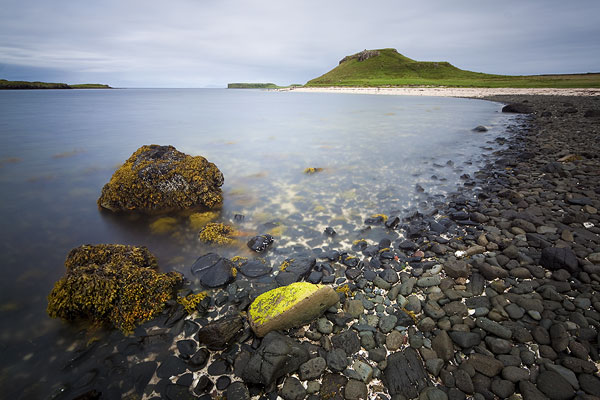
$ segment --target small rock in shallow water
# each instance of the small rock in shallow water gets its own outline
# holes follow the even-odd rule
[[[247,246],[252,250],[259,253],[263,252],[267,250],[269,246],[271,246],[274,240],[272,236],[268,234],[256,236],[252,238],[247,242]]]
[[[236,316],[223,317],[208,324],[200,329],[197,335],[197,338],[199,342],[206,345],[210,350],[219,350],[225,348],[226,346],[235,336],[239,332],[243,326],[243,322],[240,316],[236,315]]]

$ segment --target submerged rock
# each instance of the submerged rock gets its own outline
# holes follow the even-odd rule
[[[156,259],[146,247],[139,247],[116,244],[102,244],[100,245],[84,245],[71,250],[65,262],[67,274],[56,283],[49,296],[47,312],[52,317],[59,317],[67,320],[84,319],[91,319],[98,322],[109,323],[126,332],[132,331],[136,324],[152,319],[161,312],[167,300],[174,298],[176,289],[182,282],[182,276],[175,272],[164,274],[157,272],[158,267]]]
[[[272,244],[274,240],[272,236],[268,234],[259,235],[252,238],[247,242],[247,246],[252,250],[259,253],[266,251],[271,244]]]
[[[222,286],[233,281],[236,275],[236,271],[234,263],[230,260],[222,257],[214,253],[209,253],[198,258],[191,267],[191,273],[198,277],[202,285],[211,288]]]
[[[139,148],[113,175],[110,181],[103,187],[101,195],[98,201],[98,205],[106,209],[116,212],[129,212],[156,213],[200,207],[209,209],[219,205],[222,201],[221,187],[223,183],[223,176],[220,170],[212,163],[200,156],[190,156],[178,151],[172,146],[146,145]]]
[[[249,308],[248,315],[250,326],[257,336],[261,337],[274,330],[285,329],[305,324],[320,316],[325,310],[338,302],[339,298],[336,292],[330,286],[316,285],[305,282],[297,282],[265,292],[256,298]]]
[[[211,350],[221,350],[225,348],[228,343],[232,340],[243,327],[243,321],[241,317],[236,315],[236,316],[223,317],[208,324],[200,329],[197,335],[197,338],[200,343],[204,344]]]

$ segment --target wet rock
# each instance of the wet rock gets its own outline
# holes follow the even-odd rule
[[[248,312],[248,319],[251,327],[255,334],[260,337],[273,330],[289,328],[302,325],[316,319],[327,309],[339,301],[339,295],[329,286],[316,285],[306,282],[300,282],[271,290],[257,297],[250,306]]]
[[[113,175],[108,183],[103,187],[101,195],[98,201],[98,205],[106,209],[116,212],[133,212],[153,213],[187,209],[196,207],[213,208],[222,202],[222,196],[221,187],[223,183],[223,175],[216,166],[200,156],[193,157],[177,151],[173,146],[167,146],[149,145],[140,147]]]
[[[200,349],[190,358],[189,363],[190,366],[195,369],[200,369],[205,367],[206,365],[210,356],[210,353],[205,349]]]
[[[224,349],[232,340],[243,327],[243,321],[240,316],[234,315],[236,316],[229,316],[218,319],[201,328],[197,335],[197,340],[201,343],[206,345],[210,350],[217,350]]]
[[[260,235],[252,237],[247,243],[247,245],[251,250],[256,252],[261,253],[267,250],[271,246],[274,241],[273,237],[268,234],[263,234],[265,235]]]
[[[160,365],[157,370],[156,373],[159,378],[169,378],[173,376],[179,375],[187,370],[187,365],[183,360],[178,357],[174,356],[168,356]]]
[[[238,268],[239,272],[246,276],[250,278],[255,278],[269,274],[273,269],[265,263],[259,260],[247,260],[241,264]]]
[[[387,366],[384,371],[384,376],[383,380],[386,387],[391,395],[401,395],[407,398],[416,398],[422,390],[431,385],[430,379],[423,366],[423,363],[415,349],[409,347],[404,351],[391,354],[387,359]]]
[[[181,358],[188,359],[196,352],[196,342],[192,340],[179,340],[176,345]]]
[[[214,384],[210,379],[208,376],[204,375],[199,378],[199,379],[194,389],[194,393],[200,395],[204,393],[207,393],[211,391],[214,385]]]
[[[203,286],[211,288],[219,287],[227,284],[234,280],[235,277],[233,271],[234,266],[233,262],[214,253],[209,253],[198,258],[191,267],[192,274],[198,277]]]
[[[252,355],[248,363],[243,371],[242,377],[246,382],[265,385],[269,385],[277,379],[295,371],[310,358],[309,354],[304,346],[290,338],[276,332],[269,332],[263,339],[260,346]]]
[[[565,269],[573,273],[579,271],[579,264],[576,256],[571,249],[567,248],[548,247],[543,249],[540,261],[540,265],[547,269],[553,271],[561,269]]]
[[[477,132],[487,132],[488,130],[485,126],[479,125],[472,129],[472,131]]]
[[[502,112],[505,113],[520,113],[529,114],[533,112],[533,110],[529,105],[521,103],[512,103],[507,105],[506,105],[502,108]]]

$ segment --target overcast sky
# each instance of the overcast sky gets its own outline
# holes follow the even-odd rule
[[[448,61],[458,67],[474,71],[501,74],[530,74],[600,72],[600,1],[530,0],[483,1],[439,0],[434,1],[278,0],[248,1],[214,0],[2,0],[0,11],[0,79],[58,81],[70,83],[99,82],[121,87],[223,87],[229,82],[273,82],[279,84],[303,83],[330,70],[345,56],[366,49],[391,47],[410,58],[425,61]]]

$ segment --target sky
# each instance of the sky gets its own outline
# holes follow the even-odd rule
[[[271,82],[282,85],[306,82],[334,68],[343,57],[365,49],[394,48],[407,57],[422,61],[447,61],[460,68],[473,71],[508,75],[600,72],[600,0],[561,1],[549,0],[452,0],[413,1],[395,0],[305,0],[297,1],[275,0],[165,0],[0,0],[0,78],[12,80],[33,80],[72,83],[105,83],[115,87],[225,87],[228,82]]]

